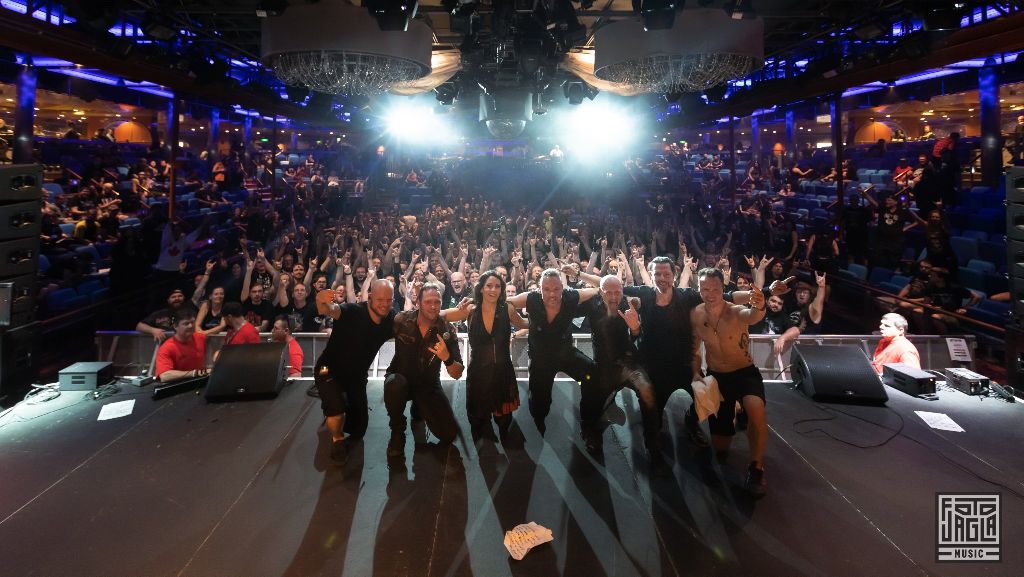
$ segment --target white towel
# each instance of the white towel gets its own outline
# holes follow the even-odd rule
[[[719,390],[717,380],[712,376],[708,376],[700,380],[693,381],[691,385],[694,392],[694,403],[699,421],[703,422],[712,414],[717,415],[720,405],[724,400]]]

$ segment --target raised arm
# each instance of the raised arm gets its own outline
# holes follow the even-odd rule
[[[816,324],[820,324],[823,316],[823,307],[826,294],[826,276],[824,273],[819,276],[815,270],[815,278],[818,289],[814,299],[810,304],[808,308],[809,316],[811,321]]]

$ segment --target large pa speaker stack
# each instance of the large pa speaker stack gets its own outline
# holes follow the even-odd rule
[[[0,396],[19,392],[28,386],[36,376],[32,355],[37,327],[34,321],[36,282],[38,268],[42,207],[42,168],[38,165],[10,165],[0,167]]]
[[[1006,189],[1007,223],[1006,231],[1007,251],[1008,283],[1014,320],[1013,324],[1017,326],[1024,326],[1024,167],[1007,167],[1006,178]]]
[[[881,381],[862,349],[855,345],[812,345],[796,344],[791,355],[793,382],[806,394],[816,400],[862,404],[881,404],[889,400]]]

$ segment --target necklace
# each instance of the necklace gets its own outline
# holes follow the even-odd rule
[[[707,319],[704,323],[704,326],[712,329],[716,336],[719,336],[718,327],[719,327],[725,312],[724,308],[719,312],[718,317],[713,326],[708,322],[712,319],[710,312],[706,308],[706,313]]]

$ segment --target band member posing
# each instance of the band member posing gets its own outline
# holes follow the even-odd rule
[[[494,435],[489,426],[492,416],[503,439],[511,424],[513,411],[519,407],[520,401],[515,371],[510,352],[512,328],[526,329],[530,325],[506,299],[506,282],[493,270],[488,270],[481,275],[473,291],[473,299],[465,298],[459,303],[459,307],[441,312],[447,322],[459,322],[468,319],[468,331],[470,348],[472,352],[467,371],[467,412],[474,439]]]
[[[458,427],[451,406],[440,385],[440,363],[444,363],[452,379],[460,379],[464,369],[455,329],[440,316],[442,286],[431,282],[423,285],[419,294],[419,309],[399,313],[394,319],[395,353],[384,380],[384,402],[389,416],[391,435],[387,450],[389,458],[404,455],[406,432],[405,407],[411,399],[431,431],[443,443],[451,443],[458,434]]]
[[[587,315],[592,329],[594,353],[596,358],[598,380],[604,399],[616,392],[619,388],[626,387],[633,389],[638,399],[643,421],[644,437],[653,470],[660,474],[667,472],[658,442],[660,422],[654,388],[645,370],[640,365],[639,354],[633,342],[640,336],[641,326],[640,317],[636,307],[640,299],[625,300],[622,282],[615,274],[602,277],[600,284],[601,301],[594,304]],[[595,451],[600,447],[600,432],[595,430],[585,435],[588,450]]]
[[[382,344],[393,337],[393,323],[395,315],[392,309],[393,287],[388,280],[374,280],[370,288],[369,301],[357,304],[353,303],[338,304],[334,302],[334,291],[327,289],[319,292],[316,299],[318,312],[334,319],[333,329],[326,346],[314,367],[314,379],[318,389],[322,408],[332,439],[331,459],[340,462],[347,461],[346,439],[359,440],[365,433],[368,423],[368,406],[366,392],[368,370]]]
[[[572,319],[582,314],[577,311],[579,304],[585,302],[597,294],[597,288],[578,290],[564,287],[558,270],[548,269],[541,274],[541,293],[531,292],[519,294],[507,300],[515,309],[526,308],[530,321],[528,339],[530,360],[529,369],[529,401],[530,411],[539,432],[543,435],[546,430],[545,419],[550,410],[554,377],[560,370],[581,384],[581,397],[580,414],[584,431],[594,426],[604,405],[598,386],[594,378],[595,362],[572,345]]]
[[[749,419],[748,434],[751,461],[748,467],[745,487],[752,495],[763,496],[766,491],[763,467],[763,456],[768,433],[765,412],[765,399],[763,381],[759,371],[753,363],[749,349],[748,326],[757,322],[764,316],[765,302],[763,293],[757,289],[750,293],[750,308],[728,303],[723,298],[724,276],[720,269],[706,268],[698,272],[699,291],[704,302],[696,307],[690,315],[694,334],[693,381],[702,379],[701,368],[700,343],[704,344],[708,373],[716,378],[723,400],[717,414],[708,418],[714,449],[721,454],[727,451],[736,432],[734,422],[736,401],[740,402]]]

